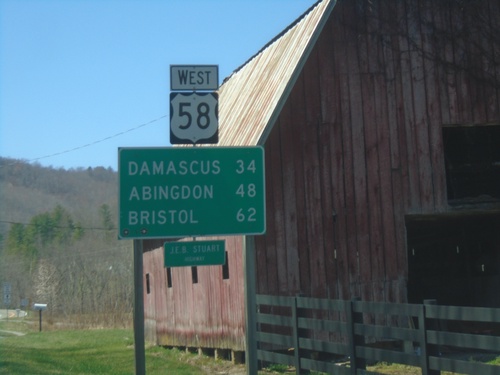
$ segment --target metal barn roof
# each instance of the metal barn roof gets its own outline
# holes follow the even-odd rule
[[[219,90],[219,146],[243,146],[263,144],[283,106],[311,50],[330,14],[335,4],[335,0],[324,0],[318,2],[294,23],[279,35],[246,63],[232,74],[221,86]]]

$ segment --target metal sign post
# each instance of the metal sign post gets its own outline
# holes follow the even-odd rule
[[[39,332],[43,331],[42,330],[42,311],[46,310],[47,308],[47,304],[35,303],[33,306],[34,309],[39,311]]]
[[[3,304],[6,306],[7,310],[10,306],[11,302],[11,289],[12,291],[11,284],[8,282],[4,282],[3,285]]]
[[[6,307],[7,313],[6,318],[8,321],[9,317],[9,309],[11,302],[11,284],[7,282],[4,282],[3,287],[3,302]]]
[[[145,358],[145,346],[144,323],[144,312],[143,289],[143,245],[142,240],[134,240],[133,245],[134,243],[134,338],[135,360],[136,375],[146,375]]]

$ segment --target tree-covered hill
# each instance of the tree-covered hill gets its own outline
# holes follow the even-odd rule
[[[62,316],[82,316],[103,319],[130,312],[132,289],[132,244],[128,241],[117,241],[117,203],[118,177],[115,171],[103,168],[73,169],[69,170],[49,168],[17,160],[0,158],[0,282],[10,284],[12,291],[10,306],[2,307],[19,308],[23,304],[37,302],[50,304],[50,314]]]
[[[117,200],[118,180],[117,173],[111,169],[107,169],[100,167],[94,168],[70,170],[49,168],[12,159],[0,158],[0,235],[5,235],[9,227],[6,222],[16,222],[27,223],[35,215],[52,210],[56,205],[60,205],[72,215],[74,219],[89,227],[95,227],[100,225],[99,207],[104,204],[108,205],[112,214],[112,219],[116,224],[117,210]]]

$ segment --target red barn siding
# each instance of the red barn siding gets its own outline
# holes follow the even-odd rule
[[[397,2],[378,2],[371,15],[361,15],[354,2],[340,2],[334,10],[306,63],[266,143],[266,168],[268,172],[268,193],[272,194],[268,216],[271,231],[256,240],[258,254],[272,253],[266,266],[266,276],[278,275],[279,288],[259,277],[258,291],[262,293],[285,294],[301,293],[318,297],[349,298],[355,295],[367,300],[406,301],[407,259],[405,237],[405,214],[448,212],[442,134],[442,126],[447,123],[498,123],[498,90],[468,75],[461,68],[451,69],[440,61],[428,57],[439,55],[444,59],[458,60],[456,49],[437,39],[428,25],[415,21],[415,4]],[[434,13],[433,2],[422,1],[418,5],[425,16],[452,27],[462,27],[462,23],[472,22],[466,15],[461,19],[452,19],[448,14]],[[391,33],[381,36],[377,31],[389,31],[393,25],[385,23],[387,19],[400,20],[404,34]],[[280,244],[284,234],[276,228],[284,228],[286,247],[269,244],[269,239],[279,232]],[[288,280],[299,280],[299,284],[291,283],[283,291],[283,272],[288,272]],[[460,47],[466,52],[474,46],[468,44]],[[484,1],[485,6],[497,6]],[[296,268],[290,262],[296,259]],[[482,46],[489,44],[481,39]]]
[[[226,238],[227,261],[229,265],[229,279],[222,279],[222,266],[208,266],[198,267],[198,284],[193,283],[191,273],[191,267],[177,267],[171,269],[172,279],[172,288],[167,287],[167,270],[164,266],[164,252],[162,247],[144,252],[144,273],[150,275],[150,293],[145,295],[145,328],[147,340],[163,345],[210,348],[229,348],[235,350],[244,350],[244,313],[243,266],[241,254],[242,242],[242,237],[237,236]]]

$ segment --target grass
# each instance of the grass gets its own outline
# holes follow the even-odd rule
[[[497,357],[494,359],[487,362],[488,364],[500,366],[500,356],[498,357]]]
[[[9,331],[25,333],[32,332],[39,329],[38,326],[34,327],[34,323],[32,321],[20,319],[11,319],[7,320],[0,320],[0,331]],[[8,336],[8,334],[4,332],[0,332],[0,337]]]
[[[48,324],[43,326],[43,331],[39,332],[38,322],[30,319],[11,319],[0,321],[0,375],[45,375],[64,374],[91,375],[100,374],[113,375],[124,374],[131,375],[135,374],[135,365],[134,338],[132,329],[111,329],[59,330],[53,325]],[[211,357],[194,354],[174,349],[168,349],[151,345],[146,347],[146,374],[151,375],[167,374],[184,375],[217,374],[245,374],[245,365],[233,365],[230,361],[215,360]],[[259,372],[259,374],[272,375],[279,373],[267,369]],[[1,331],[22,332],[25,336],[19,336]]]
[[[26,333],[24,336],[18,336],[0,331],[0,375],[42,375],[65,374],[89,375],[99,374],[114,375],[135,373],[133,331],[129,329],[67,330],[50,330],[38,332],[39,326],[32,321],[12,319],[8,321],[0,321],[0,330]],[[146,374],[151,375],[164,374],[193,375],[218,373],[223,374],[245,374],[243,365],[235,366],[228,361],[222,361],[177,350],[153,346],[148,346],[146,350]],[[368,370],[390,375],[421,375],[421,368],[394,364],[380,363],[374,366],[370,366]],[[267,369],[263,369],[259,374],[280,374],[293,372],[293,369],[283,365],[270,365]],[[481,358],[481,362],[500,365],[500,357]],[[478,360],[476,357],[469,360]],[[452,373],[442,372],[447,375]]]
[[[85,330],[38,332],[27,334],[21,337],[15,337],[11,336],[0,339],[0,374],[14,375],[19,374],[33,375],[72,374],[84,375],[97,374],[115,375],[122,374],[135,374],[135,369],[133,343],[133,332],[129,330],[115,329],[111,330]],[[167,374],[192,375],[205,373],[198,367],[187,362],[189,355],[182,352],[155,347],[149,347],[146,351],[146,370],[148,374]]]

